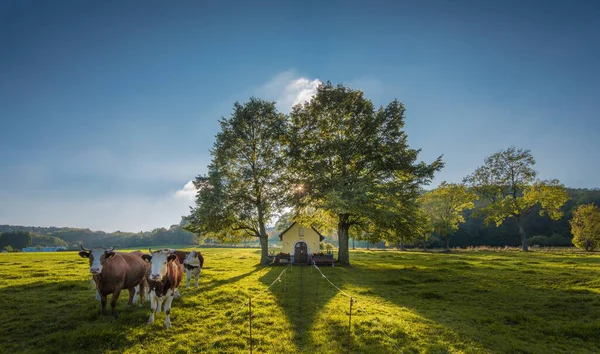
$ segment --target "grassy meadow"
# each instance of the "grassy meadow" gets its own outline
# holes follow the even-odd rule
[[[415,252],[353,251],[351,255],[352,267],[320,268],[331,281],[357,300],[352,312],[352,332],[348,348],[348,321],[349,299],[332,286],[312,267],[291,267],[267,290],[286,267],[258,267],[259,253],[258,249],[204,249],[205,265],[198,289],[180,288],[182,296],[173,302],[171,330],[164,329],[164,314],[157,314],[154,325],[146,325],[150,305],[127,307],[127,292],[122,292],[117,309],[119,317],[102,316],[89,281],[87,260],[80,258],[76,252],[0,254],[0,325],[1,353],[56,353],[94,352],[124,353],[249,352],[248,298],[253,296],[253,348],[256,353],[464,353],[600,353],[600,255],[569,252],[464,251],[447,254]]]

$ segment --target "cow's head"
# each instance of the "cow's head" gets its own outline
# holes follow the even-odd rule
[[[191,266],[199,266],[200,264],[199,260],[195,251],[191,251],[190,254],[189,252],[183,262],[185,264],[187,264]]]
[[[151,263],[151,270],[149,280],[154,281],[161,281],[167,272],[167,264],[174,261],[177,257],[176,255],[171,253],[169,249],[165,249],[153,252],[150,248],[150,255],[143,255],[142,258],[146,261]]]
[[[100,247],[86,250],[80,245],[82,251],[79,252],[79,255],[84,258],[88,258],[90,266],[89,270],[92,275],[97,275],[101,274],[103,266],[107,260],[112,258],[115,254],[114,250],[115,248],[107,249]]]

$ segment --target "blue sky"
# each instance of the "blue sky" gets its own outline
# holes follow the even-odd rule
[[[427,162],[443,154],[446,165],[433,184],[446,180],[456,183],[482,163],[486,156],[512,145],[533,150],[540,178],[557,178],[570,187],[598,187],[600,140],[600,1],[418,1],[261,2],[76,1],[2,1],[0,7],[0,224],[73,226],[107,230],[139,231],[176,224],[191,204],[191,189],[183,187],[197,175],[205,172],[220,117],[230,115],[233,102],[255,95],[279,102],[280,110],[289,111],[291,104],[309,96],[320,79],[361,88],[378,106],[398,97],[407,107],[407,129],[410,145],[422,149],[421,158]]]

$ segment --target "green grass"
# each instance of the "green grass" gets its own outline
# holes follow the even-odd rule
[[[357,251],[351,253],[352,267],[321,268],[331,281],[357,300],[352,312],[351,353],[389,353],[398,351],[407,353],[600,353],[600,254],[497,251],[440,253]],[[171,330],[164,329],[164,314],[157,315],[155,325],[146,325],[150,307],[128,307],[126,293],[122,293],[117,309],[119,317],[101,316],[89,282],[87,262],[74,252],[54,253],[0,254],[0,324],[1,352],[88,353],[101,352],[126,353],[249,352],[248,298],[259,294],[271,284],[285,268],[257,266],[260,251],[253,249],[204,249],[205,266],[198,289],[181,289],[182,297],[173,302]],[[253,345],[255,353],[339,353],[348,351],[348,322],[349,300],[310,267],[292,267],[267,291],[253,301]]]

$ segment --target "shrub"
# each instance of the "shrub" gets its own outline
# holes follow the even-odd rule
[[[573,244],[579,248],[588,251],[592,251],[600,246],[600,209],[598,206],[591,204],[585,204],[580,206],[573,212],[573,216],[570,221],[571,227],[571,231],[573,235]]]
[[[549,246],[571,246],[572,244],[570,239],[566,238],[559,234],[554,234],[549,237],[538,235],[532,237],[528,239],[528,244],[535,246],[535,245],[548,247]]]
[[[546,246],[548,245],[548,238],[544,236],[538,235],[537,235],[528,239],[527,243],[530,245],[535,246],[533,245]]]
[[[330,243],[326,242],[320,242],[320,250],[325,250],[329,253],[330,252],[334,249],[334,245]]]
[[[551,246],[571,246],[573,245],[571,239],[562,236],[561,234],[556,233],[554,234],[548,238],[548,245]]]

